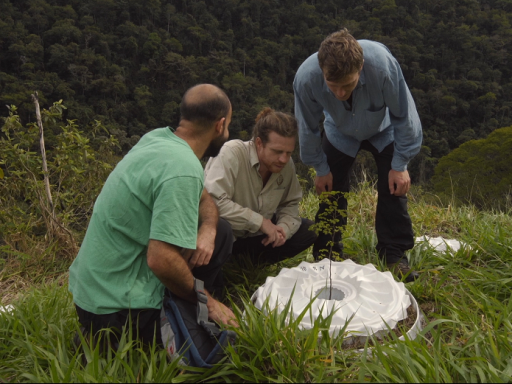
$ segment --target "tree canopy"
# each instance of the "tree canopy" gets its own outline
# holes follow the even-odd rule
[[[465,202],[470,202],[482,207],[504,207],[509,206],[512,198],[512,126],[495,130],[486,139],[473,140],[466,142],[439,161],[433,180],[436,191],[449,196],[453,196]]]
[[[22,121],[34,121],[29,94],[38,89],[43,106],[61,98],[68,107],[65,116],[87,127],[93,120],[101,120],[109,130],[129,141],[156,127],[178,124],[180,97],[189,86],[201,82],[213,83],[225,89],[232,101],[234,109],[232,137],[247,137],[258,110],[267,105],[279,110],[293,111],[292,82],[297,69],[306,58],[317,50],[324,36],[345,26],[356,38],[377,40],[387,45],[399,61],[417,104],[424,129],[424,149],[409,167],[415,181],[429,181],[438,160],[466,141],[485,137],[496,128],[512,125],[512,82],[511,78],[512,4],[511,0],[368,0],[364,2],[348,0],[305,1],[301,0],[147,0],[0,0],[0,105],[18,105]]]

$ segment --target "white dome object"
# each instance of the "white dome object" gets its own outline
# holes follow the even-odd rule
[[[254,293],[252,300],[257,308],[262,309],[267,298],[270,309],[278,308],[281,312],[290,299],[292,301],[290,310],[294,318],[298,317],[314,296],[318,296],[311,305],[310,312],[305,315],[300,324],[305,329],[311,329],[314,321],[321,314],[325,317],[335,310],[331,324],[330,332],[331,336],[338,334],[346,324],[349,319],[353,316],[345,331],[354,336],[366,336],[385,332],[395,327],[397,322],[407,318],[407,309],[411,304],[410,296],[403,283],[396,282],[390,272],[380,272],[372,264],[360,265],[348,260],[341,262],[332,262],[331,272],[332,280],[332,293],[329,300],[330,282],[329,275],[330,263],[328,259],[315,263],[302,262],[299,266],[289,269],[284,267],[276,277],[268,277],[265,283]]]
[[[5,306],[0,306],[0,312],[4,312],[11,313],[13,311],[14,307],[12,305],[9,305]]]
[[[423,236],[421,237],[417,237],[415,240],[416,243],[423,243],[427,242],[435,251],[445,253],[447,250],[455,253],[462,247],[468,247],[468,245],[464,243],[457,240],[451,239],[445,239],[442,237],[433,237]]]

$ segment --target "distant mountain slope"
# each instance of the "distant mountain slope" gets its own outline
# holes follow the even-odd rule
[[[196,82],[216,83],[227,91],[234,104],[233,137],[246,137],[258,110],[265,105],[288,111],[293,109],[292,81],[298,67],[318,46],[327,34],[345,26],[357,37],[378,40],[387,45],[399,60],[417,103],[425,130],[424,148],[409,169],[416,181],[429,181],[438,159],[467,140],[484,137],[496,128],[512,125],[512,52],[512,3],[508,0],[485,1],[463,0],[371,0],[366,2],[333,0],[323,1],[217,0],[207,1],[185,0],[101,0],[0,0],[0,105],[14,104],[19,106],[23,121],[34,120],[29,93],[38,88],[45,104],[62,99],[69,108],[67,118],[80,120],[82,126],[94,119],[100,119],[110,128],[121,129],[129,136],[142,134],[154,127],[177,124],[179,102],[184,90]],[[2,107],[1,116],[9,113]]]

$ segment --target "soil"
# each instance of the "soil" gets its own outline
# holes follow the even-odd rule
[[[397,322],[396,326],[392,329],[397,338],[402,336],[409,332],[415,323],[417,318],[417,313],[413,305],[410,305],[407,309],[407,318]],[[345,350],[362,349],[365,347],[366,339],[365,337],[356,337],[352,343],[344,343],[342,349]],[[375,341],[381,345],[388,344],[393,342],[393,336],[387,335],[379,339],[377,337],[368,340],[368,346],[373,347]],[[422,327],[426,327],[426,322],[424,318],[422,318]]]

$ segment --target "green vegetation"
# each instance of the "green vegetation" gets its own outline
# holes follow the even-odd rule
[[[153,128],[177,124],[181,96],[188,87],[199,82],[215,83],[225,89],[233,102],[234,109],[232,137],[247,138],[258,110],[267,105],[280,110],[293,111],[292,81],[299,65],[311,54],[315,52],[326,35],[345,25],[357,38],[377,40],[387,45],[399,61],[416,102],[425,131],[424,148],[409,168],[415,182],[427,182],[433,174],[437,161],[464,142],[485,137],[496,128],[512,125],[511,31],[512,6],[509,0],[424,0],[314,1],[292,0],[283,1],[255,0],[154,0],[143,2],[132,0],[0,0],[0,105],[17,105],[23,121],[35,120],[29,94],[39,89],[42,105],[48,108],[51,101],[62,99],[69,108],[64,116],[87,126],[96,119],[102,121],[112,134],[117,137],[124,151],[142,134]]]
[[[0,104],[9,106],[1,112],[0,157],[0,305],[13,304],[14,311],[0,313],[0,380],[12,382],[110,382],[269,381],[306,382],[363,381],[512,382],[512,207],[510,203],[512,136],[512,55],[512,4],[510,0],[432,0],[310,1],[213,0],[154,0],[143,2],[131,0],[0,0]],[[410,212],[416,234],[455,238],[469,245],[455,253],[436,253],[426,245],[418,245],[408,254],[412,266],[422,274],[419,280],[407,285],[430,322],[418,339],[378,346],[360,353],[342,347],[343,337],[317,339],[318,332],[325,332],[330,319],[319,319],[315,331],[303,331],[274,313],[263,315],[250,302],[250,295],[270,276],[275,276],[281,268],[297,266],[302,260],[313,261],[309,251],[274,266],[256,267],[247,258],[233,260],[226,270],[231,303],[240,318],[244,314],[236,349],[228,349],[225,362],[207,371],[184,372],[177,364],[168,362],[164,351],[143,350],[125,334],[119,352],[104,356],[86,347],[77,351],[71,340],[79,325],[67,287],[67,271],[82,238],[98,192],[117,161],[145,132],[158,126],[177,125],[181,95],[190,85],[205,81],[224,87],[233,102],[234,112],[231,137],[247,139],[256,113],[265,105],[284,111],[293,111],[292,81],[298,66],[317,49],[323,37],[345,25],[355,36],[384,42],[399,60],[418,107],[424,130],[424,147],[408,168],[416,184],[410,194]],[[373,183],[365,182],[349,195],[348,225],[344,229],[345,251],[356,263],[371,263],[384,270],[376,255],[374,224],[376,193]],[[37,127],[30,94],[39,90],[45,135],[52,205],[45,190]],[[313,219],[319,199],[307,190],[308,168],[297,162],[305,187],[302,215]],[[372,174],[372,163],[363,152],[355,168],[360,179]],[[434,188],[439,197],[426,192],[435,169]]]
[[[74,258],[92,210],[93,204],[103,184],[116,161],[117,140],[110,135],[99,121],[95,121],[85,129],[88,133],[83,132],[74,120],[63,121],[62,114],[66,108],[60,100],[47,110],[43,109],[41,113],[45,131],[45,138],[53,147],[46,153],[53,206],[51,206],[43,180],[43,170],[39,144],[40,130],[34,122],[24,127],[21,122],[15,106],[9,107],[9,116],[5,118],[1,129],[0,146],[0,163],[4,168],[0,182],[0,264],[11,263],[19,268],[12,272],[22,276],[27,271],[22,266],[26,264],[30,265],[44,254],[53,258]],[[58,262],[53,265],[48,265],[48,274],[61,271],[61,266]]]
[[[0,378],[5,381],[42,382],[114,381],[127,382],[266,381],[309,382],[361,381],[470,382],[481,381],[508,382],[512,380],[512,303],[510,299],[512,291],[512,220],[510,214],[480,211],[469,206],[443,208],[435,204],[435,199],[419,190],[412,190],[410,208],[416,233],[462,240],[470,246],[455,253],[436,253],[426,245],[418,245],[409,254],[411,265],[421,271],[421,280],[407,285],[430,322],[417,340],[395,341],[393,345],[377,345],[371,354],[367,350],[361,354],[343,347],[341,337],[333,339],[324,336],[319,342],[316,335],[327,329],[330,319],[319,319],[316,330],[302,331],[293,323],[286,325],[281,317],[274,313],[265,316],[251,304],[249,298],[268,276],[275,276],[282,267],[294,267],[303,260],[312,261],[310,250],[277,265],[255,268],[249,258],[233,260],[227,270],[231,303],[240,317],[245,313],[235,350],[230,348],[223,363],[207,371],[184,372],[174,363],[168,362],[164,351],[144,351],[126,335],[119,353],[101,357],[97,351],[86,349],[83,355],[73,347],[72,338],[78,326],[65,274],[46,284],[46,271],[54,261],[49,257],[40,257],[38,265],[32,265],[28,274],[38,283],[27,289],[11,302],[15,308],[12,313],[0,314]],[[376,189],[366,182],[358,191],[349,195],[349,220],[345,233],[346,252],[358,263],[373,263],[381,270],[385,267],[378,262],[375,250],[376,238],[373,229],[373,217],[376,205]],[[312,217],[319,199],[309,192],[301,205],[302,214]],[[14,271],[10,268],[4,268],[2,278]]]
[[[486,139],[472,140],[462,145],[440,160],[433,179],[435,190],[447,196],[454,196],[464,202],[470,202],[482,207],[500,207],[506,209],[511,207],[512,191],[512,126],[495,130]]]
[[[33,124],[23,127],[15,107],[11,106],[9,116],[5,118],[0,143],[4,171],[0,176],[0,266],[1,305],[13,304],[14,310],[0,314],[0,380],[15,382],[101,382],[282,381],[292,382],[315,381],[327,382],[342,381],[506,381],[512,381],[512,300],[512,221],[510,211],[486,211],[454,201],[446,208],[437,197],[415,186],[410,194],[410,212],[416,234],[459,239],[469,245],[455,253],[436,253],[426,245],[417,245],[408,255],[412,266],[421,273],[421,279],[407,285],[430,322],[417,340],[395,341],[393,345],[376,345],[371,354],[367,348],[361,353],[343,347],[343,336],[332,339],[325,335],[330,319],[319,319],[314,330],[306,331],[297,328],[298,320],[287,325],[280,314],[264,315],[251,304],[250,295],[270,276],[274,276],[284,267],[294,267],[304,260],[313,261],[310,250],[276,265],[257,267],[247,258],[234,259],[226,268],[229,302],[240,319],[244,316],[235,349],[230,348],[223,363],[207,371],[196,369],[191,373],[168,361],[164,351],[144,350],[127,335],[123,336],[119,352],[104,356],[86,346],[77,350],[72,340],[78,325],[71,297],[67,289],[67,271],[83,235],[95,198],[108,174],[116,162],[116,141],[97,121],[83,132],[73,120],[62,121],[63,104],[59,102],[42,112],[46,138],[53,146],[46,153],[56,218],[50,215],[44,188],[38,144],[38,128]],[[375,186],[364,180],[356,190],[348,194],[348,223],[344,230],[345,246],[344,253],[360,264],[372,263],[382,270],[386,268],[378,259],[375,249],[377,240],[373,228],[377,197]],[[318,206],[319,198],[306,189],[301,208],[303,216],[313,218]],[[496,131],[490,138],[506,133],[505,129]],[[317,338],[318,332],[324,334],[320,342]]]

